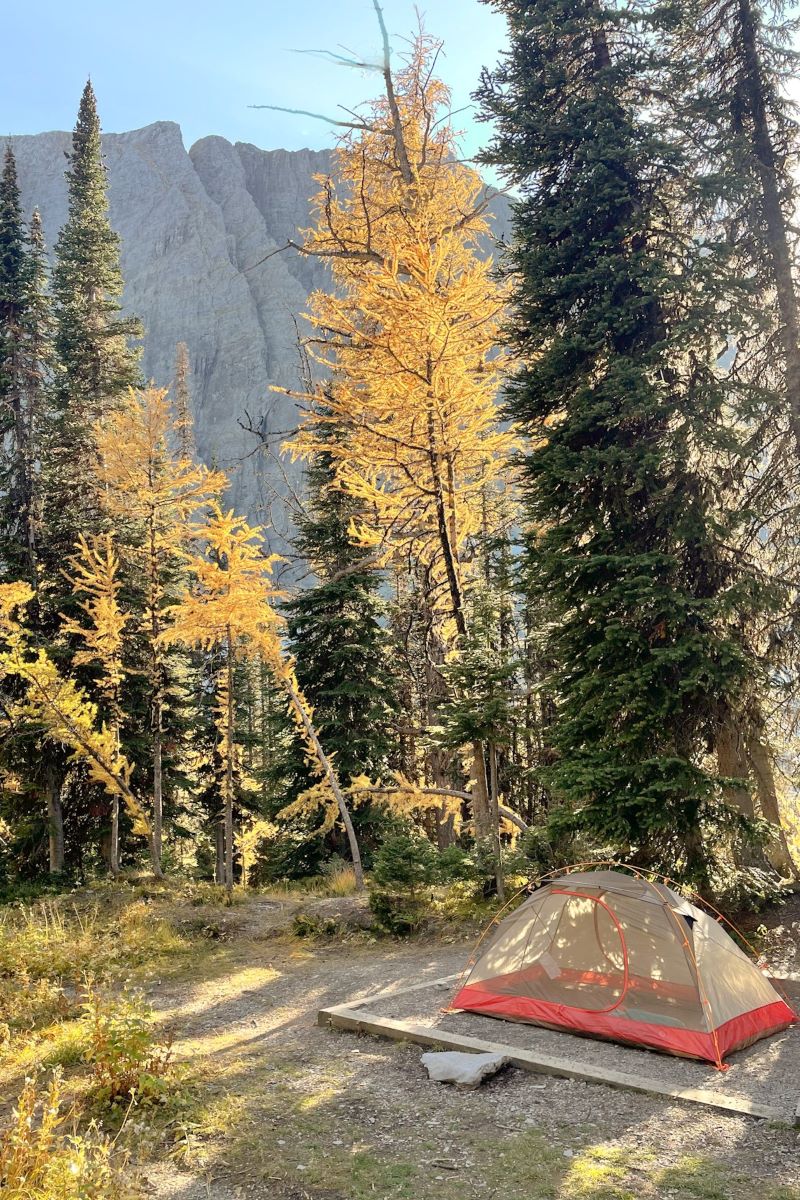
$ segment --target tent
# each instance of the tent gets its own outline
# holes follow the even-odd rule
[[[664,884],[614,870],[565,873],[544,883],[488,936],[450,1008],[565,1030],[712,1062],[721,1067],[726,1054],[787,1027],[798,1018],[762,972],[735,943],[715,919]]]

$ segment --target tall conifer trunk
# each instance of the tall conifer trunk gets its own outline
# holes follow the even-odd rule
[[[155,717],[155,726],[153,734],[153,804],[151,865],[156,878],[161,878],[163,874],[162,864],[163,801],[161,707],[157,705]]]
[[[767,110],[763,73],[757,41],[756,17],[750,0],[738,0],[738,15],[741,38],[742,68],[741,76],[752,123],[752,150],[757,166],[762,196],[762,212],[776,296],[782,324],[781,339],[785,364],[785,384],[788,413],[797,453],[800,458],[800,313],[798,309],[798,297],[792,270],[793,257],[789,241],[787,221],[781,201],[782,188]]]
[[[151,680],[153,803],[151,838],[151,867],[156,878],[162,878],[163,790],[162,749],[163,727],[163,680],[160,638],[158,570],[159,560],[156,545],[155,515],[151,508],[148,523],[149,547],[148,564],[150,577],[148,602],[150,607],[150,662]]]
[[[49,874],[60,874],[64,872],[65,860],[63,809],[61,799],[61,781],[53,763],[48,763],[45,769],[45,786],[47,810],[49,854]]]
[[[542,647],[556,714],[547,777],[555,802],[551,814],[555,832],[580,831],[665,869],[703,880],[719,814],[717,776],[707,765],[718,701],[739,695],[755,671],[753,649],[739,632],[772,604],[748,562],[718,569],[718,546],[736,538],[742,518],[715,501],[725,489],[719,447],[732,459],[747,445],[744,422],[754,400],[730,388],[716,362],[735,314],[745,313],[720,239],[697,237],[700,186],[693,190],[689,158],[672,123],[653,114],[669,91],[667,58],[659,53],[675,13],[573,0],[492,0],[508,18],[510,51],[481,84],[484,115],[496,119],[496,136],[486,157],[517,190],[509,249],[512,309],[508,324],[520,364],[508,388],[508,411],[531,437],[524,463],[528,525],[538,533],[528,541],[526,578],[545,625]]]
[[[226,893],[226,902],[232,905],[233,885],[233,804],[234,782],[234,752],[235,748],[234,729],[235,714],[234,703],[234,648],[231,630],[229,625],[226,635],[227,660],[226,665],[227,682],[226,745],[224,829],[225,845],[225,861],[224,878]]]
[[[796,546],[797,509],[787,523],[784,511],[788,496],[796,496],[800,450],[800,315],[794,222],[800,198],[794,170],[800,143],[797,118],[785,87],[787,74],[796,70],[796,52],[782,7],[758,0],[700,0],[696,7],[679,8],[684,20],[672,34],[687,62],[670,103],[690,129],[688,142],[696,173],[710,189],[706,192],[707,224],[727,237],[735,273],[750,288],[751,310],[731,322],[731,336],[737,347],[737,384],[752,377],[757,389],[757,419],[750,412],[749,425],[755,433],[761,425],[761,445],[748,453],[736,468],[746,482],[752,455],[760,459],[756,489],[741,482],[741,508],[747,509],[757,495],[762,530],[771,529],[779,552],[782,538]],[[735,705],[737,736],[746,759],[758,813],[774,827],[765,851],[782,875],[794,874],[768,765],[769,753],[760,714],[765,702],[756,677]],[[778,679],[788,666],[781,658],[782,637],[775,656],[775,642],[770,647],[770,675]],[[773,431],[789,429],[794,459],[787,462],[783,441],[773,442]],[[782,573],[768,557],[764,574],[778,584]],[[797,636],[794,599],[787,598],[787,622]],[[723,758],[728,736],[723,721],[718,735]],[[723,547],[720,556],[724,561],[730,547]],[[742,811],[753,808],[749,798]]]
[[[108,860],[109,870],[113,878],[117,880],[119,873],[119,860],[120,826],[119,817],[120,811],[119,798],[116,794],[111,797],[111,817],[108,852]]]
[[[429,397],[427,425],[429,453],[438,535],[449,593],[451,610],[458,634],[462,642],[466,639],[468,631],[458,565],[456,543],[453,539],[453,526],[445,496],[441,457],[438,447],[433,410],[433,398]],[[476,839],[495,841],[496,830],[491,807],[486,767],[485,748],[482,741],[476,739],[472,745],[475,782],[473,790],[473,813]],[[430,374],[430,362],[427,367]]]
[[[214,873],[215,883],[219,885],[224,885],[225,879],[225,847],[224,814],[218,814],[213,824],[215,855],[215,871]]]

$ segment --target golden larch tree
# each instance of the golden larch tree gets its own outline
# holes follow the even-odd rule
[[[313,715],[298,687],[292,661],[284,654],[281,641],[283,623],[274,606],[280,595],[272,585],[271,570],[277,556],[264,556],[262,531],[212,501],[206,522],[196,530],[197,548],[188,563],[191,584],[178,602],[167,610],[171,623],[162,636],[165,643],[176,642],[218,653],[222,662],[216,684],[216,718],[224,811],[225,888],[230,899],[233,883],[233,808],[237,755],[235,732],[235,668],[239,658],[261,658],[286,693],[295,720],[315,760],[325,786],[334,797],[348,836],[357,880],[363,887],[363,873],[358,845],[347,805],[331,762],[325,754],[313,725]]]
[[[475,540],[487,531],[487,517],[502,508],[494,500],[509,487],[515,434],[499,422],[496,404],[504,363],[497,350],[506,295],[487,256],[489,193],[475,172],[459,164],[456,137],[449,119],[449,91],[432,73],[440,45],[420,31],[401,70],[392,74],[386,54],[383,72],[386,94],[360,112],[337,144],[332,177],[318,177],[320,188],[313,205],[316,221],[298,249],[330,262],[333,287],[312,295],[309,318],[316,332],[308,341],[310,353],[331,375],[323,406],[313,392],[298,395],[309,413],[287,451],[307,461],[323,450],[334,459],[337,485],[360,500],[364,516],[350,530],[376,562],[420,564],[429,582],[428,602],[451,651],[467,637],[469,587]],[[483,745],[472,746],[475,778],[473,805],[477,836],[496,836],[496,820],[490,810]],[[326,422],[345,432],[343,437],[325,439]]]
[[[229,483],[225,475],[194,462],[190,454],[191,424],[188,407],[179,397],[178,414],[174,414],[166,391],[152,386],[140,391],[131,390],[121,405],[94,429],[98,452],[98,471],[104,507],[115,526],[126,528],[126,556],[143,582],[144,596],[141,630],[146,642],[152,752],[153,817],[153,868],[157,876],[161,873],[163,810],[162,752],[164,712],[170,700],[170,676],[167,647],[162,635],[168,623],[166,608],[176,598],[186,550],[191,540],[191,520],[208,501],[219,496]]]
[[[36,645],[24,623],[25,608],[34,598],[34,592],[27,583],[0,584],[0,683],[8,679],[17,679],[25,688],[24,696],[4,698],[2,708],[9,729],[18,721],[39,724],[49,739],[68,747],[72,752],[74,760],[86,763],[91,781],[104,787],[112,798],[122,799],[131,818],[134,832],[148,837],[149,829],[144,812],[130,785],[131,765],[121,750],[117,733],[108,722],[101,720],[98,707],[72,678],[63,675],[47,651]]]

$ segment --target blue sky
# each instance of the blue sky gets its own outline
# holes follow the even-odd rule
[[[92,74],[104,130],[116,132],[136,128],[158,120],[173,120],[181,124],[187,146],[202,135],[215,134],[269,148],[319,148],[332,143],[331,126],[305,118],[249,109],[248,104],[273,103],[335,114],[337,103],[350,107],[378,91],[378,78],[291,52],[293,48],[339,50],[345,47],[364,57],[379,57],[380,35],[370,0],[221,0],[141,0],[125,7],[104,0],[40,0],[33,10],[15,4],[4,15],[4,67],[0,80],[0,135],[72,128],[84,79]],[[420,4],[428,31],[446,42],[440,73],[453,89],[453,108],[468,104],[482,65],[494,63],[504,38],[504,22],[480,0],[425,0]],[[397,51],[417,22],[412,0],[382,0],[387,25]],[[463,112],[455,123],[466,131],[465,150],[471,154],[487,135],[486,126],[475,126],[470,112]]]

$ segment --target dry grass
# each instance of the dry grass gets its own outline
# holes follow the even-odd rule
[[[354,895],[357,891],[355,872],[351,865],[343,863],[325,874],[317,877],[272,885],[264,891],[267,896],[288,897],[339,898]]]
[[[115,1145],[93,1123],[81,1133],[75,1129],[73,1115],[65,1099],[63,1082],[56,1072],[40,1092],[35,1079],[28,1079],[18,1100],[11,1122],[0,1140],[0,1191],[6,1200],[135,1200],[143,1194],[136,1176],[131,1170],[126,1156],[117,1152]]]

